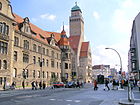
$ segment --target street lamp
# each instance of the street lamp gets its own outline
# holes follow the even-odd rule
[[[112,48],[104,48],[106,49],[110,49],[114,51],[118,54],[120,61],[120,70],[119,72],[121,75],[122,71],[122,62],[120,54],[117,52],[118,51]]]
[[[119,80],[123,79],[122,78],[122,74],[121,76],[122,70],[122,62],[120,54],[117,52],[118,51],[112,48],[104,48],[106,49],[110,49],[114,51],[118,54],[120,61],[120,70],[119,72],[121,79]],[[119,89],[121,87],[122,89],[122,85],[120,83],[122,82],[120,80],[119,86]],[[120,85],[121,85],[121,86],[120,87]]]

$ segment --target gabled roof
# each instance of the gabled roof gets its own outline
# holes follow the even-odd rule
[[[90,42],[82,42],[81,50],[80,53],[80,57],[87,57],[88,55],[89,43]]]
[[[33,24],[29,22],[30,27],[32,32],[36,34],[37,35],[32,35],[32,37],[37,39],[41,41],[46,43],[47,45],[48,43],[47,38],[51,36],[52,33],[54,34],[54,37],[57,42],[60,40],[60,33],[53,32],[51,32],[45,31]],[[18,25],[24,21],[24,19],[16,14],[14,14],[15,18],[15,21],[19,24],[15,26],[17,27],[14,29],[18,30],[19,30],[19,29]],[[40,38],[42,37],[46,38],[44,39]]]
[[[69,38],[69,42],[72,49],[76,52],[77,52],[78,47],[80,39],[80,35],[76,36],[70,36]]]

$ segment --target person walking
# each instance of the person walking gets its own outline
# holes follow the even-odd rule
[[[25,89],[25,82],[23,80],[22,85],[23,89]]]
[[[97,82],[98,81],[94,80],[94,90],[97,90],[98,89]]]
[[[39,88],[42,89],[42,82],[40,80],[39,84]]]
[[[112,90],[116,89],[115,88],[116,82],[114,78],[112,82],[112,88],[113,86]]]
[[[137,85],[139,89],[140,92],[140,79],[138,82],[137,80]]]
[[[44,81],[43,83],[43,89],[47,88],[46,87],[46,85]]]
[[[108,87],[109,81],[108,79],[105,79],[105,87],[109,88],[107,89],[110,90],[109,85]],[[104,89],[105,91],[105,88]]]

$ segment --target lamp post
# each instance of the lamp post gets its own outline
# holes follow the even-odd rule
[[[104,48],[106,49],[110,49],[114,51],[118,54],[120,61],[120,75],[122,72],[122,62],[120,54],[117,52],[118,51],[112,48]]]
[[[121,57],[117,50],[116,50],[112,48],[104,48],[106,49],[110,49],[114,51],[118,54],[120,61],[120,69],[119,73],[121,76],[121,77],[122,79],[122,75],[121,75],[122,71],[122,62]],[[120,85],[119,83],[119,87],[120,89]],[[121,84],[121,81],[120,82]]]

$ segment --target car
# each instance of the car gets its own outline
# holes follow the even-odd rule
[[[70,82],[66,83],[65,88],[75,88],[76,87],[76,83],[73,81],[68,81]]]
[[[53,85],[54,88],[58,88],[63,87],[65,86],[63,82],[54,82]]]

